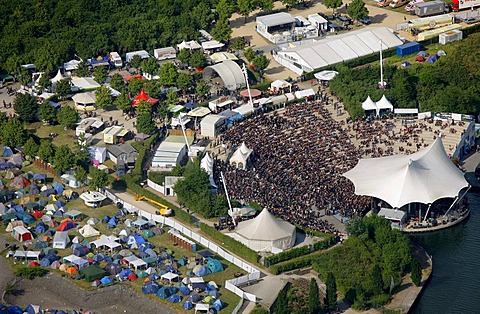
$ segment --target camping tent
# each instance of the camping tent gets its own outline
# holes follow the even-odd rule
[[[164,286],[158,290],[156,294],[159,298],[163,299],[167,299],[170,296],[176,293],[177,292],[177,288],[173,287],[168,287]]]
[[[90,265],[90,266],[80,269],[80,274],[84,275],[87,282],[91,282],[97,279],[100,279],[109,274],[103,269],[95,265]]]
[[[75,228],[75,226],[74,222],[70,219],[64,219],[58,228],[59,231],[66,231],[70,229]]]
[[[10,183],[10,187],[17,189],[22,189],[31,184],[30,183],[26,178],[22,176],[18,176],[18,177],[13,178],[11,182]]]
[[[255,218],[239,223],[233,237],[255,251],[271,251],[275,248],[283,250],[290,248],[294,245],[296,236],[295,226],[285,221],[275,218],[266,208]]]
[[[154,281],[152,280],[150,280],[142,286],[142,292],[145,294],[156,294],[160,288],[160,285]]]
[[[54,236],[53,243],[53,248],[56,249],[65,249],[70,241],[70,239],[67,231],[57,231]]]
[[[86,225],[79,229],[79,233],[84,237],[86,238],[88,237],[92,237],[100,235],[100,232],[98,231],[93,227],[90,224],[86,224]]]
[[[441,198],[453,198],[458,196],[460,190],[468,186],[463,174],[452,162],[445,152],[441,137],[438,137],[430,146],[410,155],[404,155],[400,154],[386,157],[361,159],[355,167],[343,175],[352,181],[355,187],[355,194],[376,197],[386,202],[394,208],[400,208],[407,204],[415,202],[426,204],[430,204]]]
[[[15,226],[12,231],[12,235],[17,241],[22,242],[28,241],[33,239],[33,237],[30,231],[23,226]]]
[[[220,272],[224,270],[222,265],[219,261],[219,260],[212,258],[208,258],[207,267],[211,273]]]

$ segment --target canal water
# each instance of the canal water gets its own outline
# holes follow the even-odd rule
[[[411,313],[422,314],[480,313],[480,194],[468,193],[471,212],[469,219],[454,227],[436,233],[420,235],[412,237],[413,241],[421,245],[433,257],[433,273],[430,281]]]

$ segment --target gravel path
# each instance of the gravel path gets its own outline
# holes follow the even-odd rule
[[[98,314],[122,313],[158,313],[173,314],[175,312],[167,307],[139,294],[126,285],[120,284],[92,291],[85,291],[57,275],[50,272],[47,276],[30,280],[23,279],[15,284],[15,290],[22,292],[14,296],[6,294],[5,299],[6,304],[12,304],[24,307],[30,304],[36,304],[41,305],[43,309],[50,308],[67,310],[68,309],[89,309]],[[3,255],[0,259],[0,296],[2,295],[7,284],[12,282],[14,277],[5,260]],[[6,239],[0,235],[0,248],[4,248]]]

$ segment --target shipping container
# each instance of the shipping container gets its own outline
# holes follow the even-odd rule
[[[413,54],[419,52],[421,49],[421,47],[419,43],[415,42],[411,42],[397,47],[396,50],[396,55],[401,57]]]
[[[436,0],[434,1],[427,2],[416,4],[415,7],[415,14],[420,17],[424,17],[437,15],[441,14],[448,13],[450,9],[448,5],[442,0]]]

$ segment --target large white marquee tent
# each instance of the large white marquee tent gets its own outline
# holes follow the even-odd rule
[[[264,251],[269,251],[284,250],[292,247],[295,243],[296,235],[295,226],[285,221],[276,218],[265,208],[258,216],[253,219],[242,222],[239,223],[233,235],[235,239],[239,241],[257,252]]]
[[[463,174],[452,162],[445,152],[441,137],[439,137],[430,146],[410,155],[401,154],[379,158],[361,159],[353,169],[345,173],[345,177],[352,181],[355,187],[355,194],[376,197],[386,202],[394,208],[400,208],[405,205],[416,202],[426,204],[431,204],[435,201],[442,198],[454,198],[458,196],[460,191],[468,186]]]

